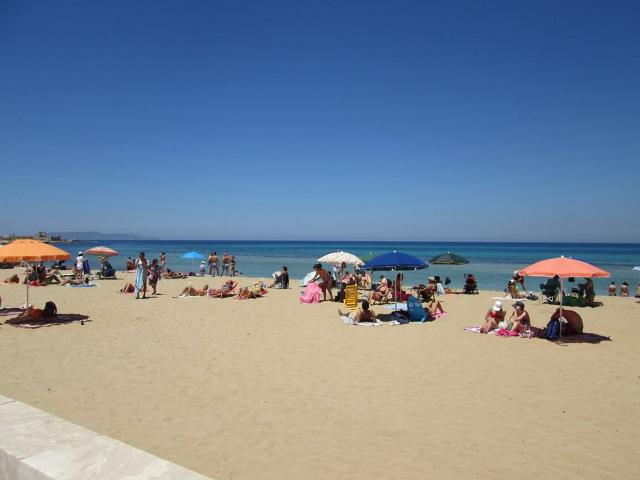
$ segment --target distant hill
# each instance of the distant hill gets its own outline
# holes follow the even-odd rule
[[[50,232],[50,235],[60,236],[68,240],[76,239],[77,240],[154,240],[154,238],[131,233],[106,233],[91,231],[68,231],[64,232]]]

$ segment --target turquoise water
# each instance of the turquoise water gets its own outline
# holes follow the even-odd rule
[[[84,250],[97,245],[105,245],[118,251],[120,255],[111,259],[115,268],[123,269],[127,256],[134,258],[140,251],[144,251],[150,259],[157,258],[162,250],[167,254],[167,267],[180,271],[194,270],[199,263],[179,258],[184,252],[195,251],[207,256],[214,249],[220,257],[225,251],[236,256],[239,271],[248,276],[267,277],[284,265],[288,266],[291,278],[301,278],[310,271],[317,258],[331,251],[343,250],[363,258],[396,250],[408,253],[426,261],[439,253],[451,251],[470,259],[470,264],[458,266],[430,265],[426,270],[405,272],[405,284],[423,283],[428,275],[438,275],[451,278],[453,288],[460,288],[464,280],[463,273],[475,273],[481,289],[503,290],[513,271],[543,259],[562,255],[586,261],[610,272],[612,279],[595,279],[597,293],[604,294],[610,281],[614,280],[619,285],[624,281],[628,282],[633,292],[640,279],[640,272],[633,270],[633,266],[640,265],[640,244],[511,243],[457,242],[354,242],[270,241],[96,241],[57,245],[75,256],[79,250]],[[527,280],[527,289],[536,289],[544,279],[532,278]],[[98,262],[92,261],[93,268]]]

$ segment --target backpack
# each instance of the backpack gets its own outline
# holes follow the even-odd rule
[[[544,330],[544,338],[552,341],[556,340],[560,338],[560,321],[557,319],[551,319]]]
[[[51,301],[47,301],[43,310],[43,314],[42,314],[44,318],[55,318],[57,315],[57,307],[55,303]]]

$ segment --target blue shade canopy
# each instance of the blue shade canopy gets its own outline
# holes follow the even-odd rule
[[[181,258],[188,259],[202,259],[205,257],[198,252],[192,251],[181,255]]]
[[[366,270],[414,270],[427,268],[428,266],[425,262],[411,255],[401,252],[393,252],[381,255],[374,258],[365,263],[362,268]]]

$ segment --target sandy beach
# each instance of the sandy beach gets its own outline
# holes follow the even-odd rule
[[[359,478],[484,478],[499,479],[547,477],[569,479],[633,479],[640,470],[640,419],[639,306],[633,298],[599,297],[603,307],[577,309],[584,319],[585,331],[612,338],[598,343],[568,343],[559,345],[539,339],[505,338],[465,332],[463,327],[479,325],[498,292],[444,296],[445,317],[425,324],[371,327],[345,326],[337,315],[338,304],[300,305],[296,281],[289,290],[270,290],[265,298],[253,300],[172,297],[188,284],[188,280],[162,280],[158,297],[136,301],[132,295],[115,293],[133,274],[119,273],[119,281],[97,281],[97,288],[38,287],[30,290],[31,303],[41,308],[48,299],[57,303],[59,313],[86,314],[89,321],[27,330],[0,323],[0,394],[4,394],[217,479]],[[25,286],[1,285],[2,306],[17,306],[24,302]],[[556,306],[527,301],[533,325],[543,327]],[[210,286],[219,286],[223,279],[206,279]],[[193,286],[200,287],[203,279],[191,279]],[[240,278],[240,285],[249,285],[252,279]],[[1,271],[0,281],[14,272]],[[378,314],[390,311],[375,305]]]

